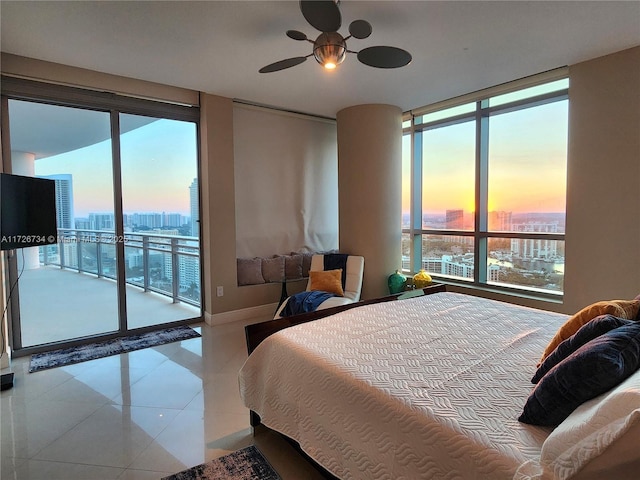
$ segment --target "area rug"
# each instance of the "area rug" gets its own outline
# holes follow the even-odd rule
[[[160,480],[280,480],[281,478],[271,466],[263,455],[254,444],[214,460],[166,477]]]
[[[54,368],[119,354],[141,349],[202,336],[198,332],[187,326],[180,326],[162,330],[118,338],[103,342],[98,342],[81,346],[55,350],[39,354],[32,355],[29,368],[30,373],[46,369]]]

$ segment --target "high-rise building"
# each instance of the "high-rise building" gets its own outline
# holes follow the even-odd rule
[[[462,230],[464,227],[464,214],[463,210],[460,209],[456,210],[446,210],[446,228],[454,230]]]
[[[200,265],[198,257],[188,257],[186,258],[180,257],[179,261],[180,279],[180,287],[186,289],[195,287],[198,291],[200,288]]]
[[[163,227],[180,227],[182,224],[182,215],[178,213],[163,213]]]
[[[177,259],[178,265],[178,286],[182,292],[194,287],[198,289],[200,288],[200,262],[199,257],[195,257],[182,255],[178,255]],[[173,260],[172,256],[167,254],[168,255],[164,255],[164,267],[163,274],[166,278],[171,279],[173,278],[172,270],[173,266]]]
[[[91,224],[89,218],[85,217],[76,217],[75,220],[75,227],[76,229],[85,230],[90,230],[91,228]]]
[[[161,228],[163,225],[163,221],[162,214],[153,212],[151,213],[137,213],[129,214],[127,218],[127,222],[130,222],[131,226],[135,227],[139,227],[143,226],[151,229],[156,228]]]
[[[456,230],[465,230],[464,219],[464,211],[460,208],[455,210],[446,210],[445,225],[445,229]],[[450,243],[457,243],[469,245],[473,245],[473,237],[457,236],[445,236],[443,241]]]
[[[199,237],[199,204],[198,185],[197,178],[194,178],[193,181],[189,187],[190,193],[190,203],[191,225],[191,235],[195,237]]]
[[[114,231],[114,215],[111,213],[89,213],[89,221],[90,229],[93,230]]]
[[[558,256],[557,240],[540,238],[536,239],[511,239],[511,250],[514,255],[523,259],[552,259]],[[513,231],[522,232],[549,233],[558,233],[558,223],[540,223],[530,222],[532,223],[516,224],[513,225]]]
[[[55,184],[55,198],[56,210],[57,228],[62,229],[75,229],[73,202],[73,180],[71,174],[57,174],[39,177],[54,180]]]
[[[489,230],[494,231],[512,231],[512,212],[500,211],[493,211],[489,213],[488,224]]]

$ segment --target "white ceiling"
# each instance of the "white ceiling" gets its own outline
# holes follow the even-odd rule
[[[640,44],[640,1],[514,1],[341,1],[344,36],[351,21],[362,18],[370,22],[374,33],[366,40],[349,39],[348,48],[356,51],[372,45],[390,45],[406,49],[413,54],[413,62],[402,69],[377,69],[360,64],[353,53],[333,72],[325,71],[311,58],[301,65],[276,73],[260,74],[258,69],[277,60],[311,54],[311,43],[290,40],[284,33],[289,29],[300,30],[312,39],[319,33],[306,23],[296,1],[95,1],[46,2],[1,0],[1,51],[24,56],[172,85],[282,108],[332,117],[343,107],[368,103],[386,103],[399,106],[404,111],[544,71],[591,59]]]

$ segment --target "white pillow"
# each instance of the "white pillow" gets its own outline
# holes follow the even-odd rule
[[[609,446],[629,432],[638,432],[640,428],[640,369],[631,376],[611,390],[581,405],[568,416],[560,425],[555,428],[543,443],[539,462],[526,462],[519,469],[513,479],[567,479],[576,474],[591,461],[604,453]],[[640,449],[635,451],[637,456],[633,461],[637,465],[640,461]],[[637,443],[637,439],[626,438],[621,440]],[[612,459],[611,468],[616,468],[615,459]],[[620,463],[626,460],[618,459]]]

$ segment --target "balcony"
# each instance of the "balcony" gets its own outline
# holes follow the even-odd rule
[[[59,230],[58,244],[38,248],[39,268],[25,269],[20,278],[20,289],[22,346],[27,347],[114,331],[118,329],[118,313],[116,273],[116,243],[120,239],[125,245],[126,301],[128,328],[132,329],[173,322],[200,316],[200,271],[199,248],[197,238],[139,232],[127,233],[118,240],[113,233],[93,230]]]

